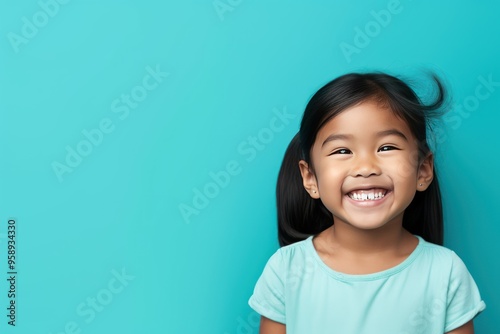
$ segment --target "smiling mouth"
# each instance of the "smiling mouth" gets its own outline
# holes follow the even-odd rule
[[[384,198],[388,191],[387,189],[378,188],[374,188],[372,189],[356,190],[348,193],[347,196],[356,201],[375,201]]]

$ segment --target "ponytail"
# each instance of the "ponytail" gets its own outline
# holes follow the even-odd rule
[[[302,178],[299,167],[299,161],[303,159],[299,133],[292,140],[287,149],[279,172],[276,191],[278,223],[278,237],[280,246],[285,246],[305,239],[310,236],[321,232],[333,224],[333,217],[320,200],[311,198],[303,187]]]

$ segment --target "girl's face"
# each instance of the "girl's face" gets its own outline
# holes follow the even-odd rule
[[[333,214],[335,223],[345,223],[360,229],[374,229],[390,224],[402,224],[404,210],[409,206],[417,190],[422,191],[428,187],[433,177],[433,160],[431,154],[422,161],[418,160],[418,143],[406,123],[395,115],[390,109],[382,107],[374,101],[366,101],[342,112],[327,123],[318,133],[311,151],[312,169],[304,160],[299,163],[305,188],[313,198],[320,198],[328,210]]]

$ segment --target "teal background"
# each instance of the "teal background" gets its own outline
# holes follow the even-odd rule
[[[370,11],[386,10],[390,1],[214,1],[70,1],[60,6],[31,39],[15,48],[9,39],[10,32],[21,36],[24,23],[42,10],[37,0],[0,3],[0,197],[0,271],[6,278],[6,247],[7,219],[17,219],[18,296],[17,327],[7,326],[7,280],[0,279],[1,333],[28,333],[86,333],[258,333],[256,316],[246,303],[266,261],[277,248],[274,195],[276,176],[285,147],[298,129],[301,115],[309,97],[328,80],[350,71],[380,70],[417,79],[428,68],[445,77],[457,106],[443,122],[437,152],[446,216],[446,245],[460,254],[479,286],[488,309],[475,320],[476,333],[494,333],[500,313],[498,275],[500,218],[497,211],[500,163],[498,141],[500,87],[480,88],[488,97],[459,114],[460,105],[471,102],[482,77],[500,81],[498,2],[400,0],[399,11],[348,59],[341,50],[341,43],[355,44],[356,27],[363,30],[374,18]],[[96,129],[104,118],[114,127],[72,171],[59,180],[51,164],[65,163],[67,145],[74,149],[85,138],[81,131]],[[126,117],[112,110],[113,102],[142,84],[144,76],[157,67],[168,74]],[[233,160],[233,174],[218,191],[214,188],[206,206],[184,220],[179,208],[181,204],[192,206],[196,189],[201,190],[212,181],[211,174],[223,170]],[[103,305],[92,319],[76,309],[99,295]],[[279,131],[267,132],[271,121],[283,110],[292,115]],[[251,138],[260,135],[267,142],[251,152]],[[113,270],[132,276],[121,286],[114,278]]]

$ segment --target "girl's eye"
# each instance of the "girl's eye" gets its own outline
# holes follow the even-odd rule
[[[344,148],[343,149],[339,149],[331,153],[332,154],[348,154],[353,153],[349,150]]]
[[[379,150],[381,152],[389,151],[393,150],[397,150],[399,149],[393,146],[387,145],[386,146],[382,146]]]

